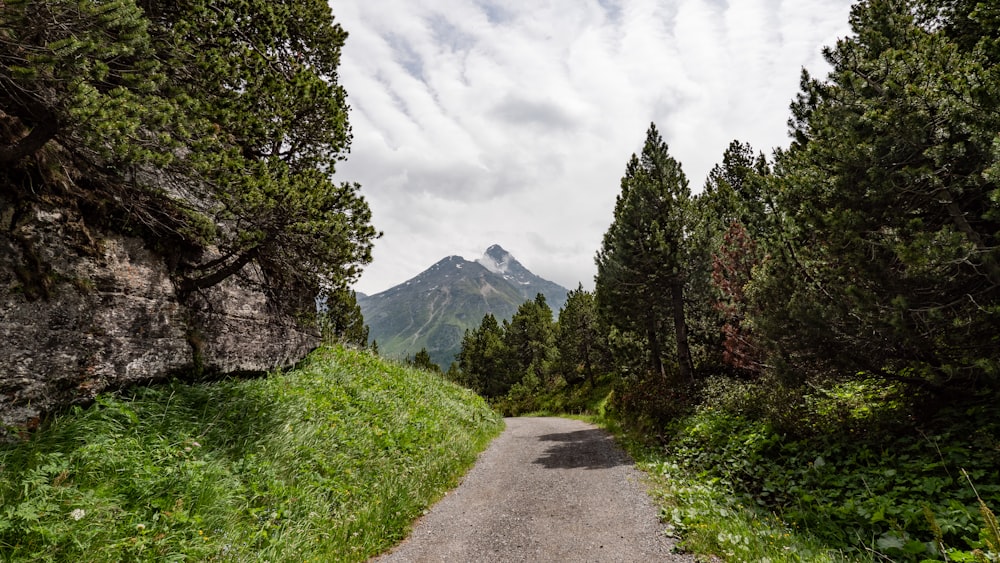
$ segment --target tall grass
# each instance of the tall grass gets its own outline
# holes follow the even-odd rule
[[[387,363],[367,353],[326,347],[314,353],[300,369],[263,378],[190,385],[179,382],[135,390],[129,397],[103,396],[92,406],[62,415],[26,442],[0,448],[0,560],[11,561],[264,561],[362,561],[399,541],[412,521],[458,479],[503,424],[480,398],[431,374]]]

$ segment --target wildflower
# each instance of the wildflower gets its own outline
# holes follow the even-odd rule
[[[86,511],[82,509],[78,508],[70,512],[70,516],[74,521],[78,521],[85,517]]]
[[[136,525],[136,529],[140,532],[144,531],[145,529],[145,525],[141,523],[140,523]]]
[[[195,441],[193,441],[192,444],[195,447],[201,447],[201,444],[199,442]]]

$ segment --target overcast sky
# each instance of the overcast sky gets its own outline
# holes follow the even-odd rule
[[[349,33],[340,68],[341,83],[348,91],[354,140],[348,160],[339,166],[336,179],[360,182],[382,236],[375,244],[373,260],[355,288],[370,295],[404,282],[450,254],[476,259],[492,244],[499,243],[534,273],[570,288],[593,288],[594,256],[610,222],[621,176],[631,153],[640,151],[649,123],[654,121],[696,193],[732,139],[748,142],[766,153],[787,145],[788,105],[797,92],[801,68],[823,76],[829,70],[819,50],[848,34],[849,0],[330,0],[336,19]]]

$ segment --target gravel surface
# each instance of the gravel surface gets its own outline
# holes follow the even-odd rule
[[[673,542],[662,534],[664,526],[658,522],[658,511],[647,495],[640,471],[604,430],[579,421],[557,418],[507,418],[507,429],[490,445],[460,485],[417,522],[410,537],[391,552],[374,561],[384,562],[603,562],[694,561],[688,556],[671,553]]]

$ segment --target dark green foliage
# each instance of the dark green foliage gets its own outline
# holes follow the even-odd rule
[[[503,331],[493,315],[487,313],[478,328],[472,331],[466,331],[458,358],[458,364],[462,374],[460,383],[488,398],[497,397],[506,393],[512,383],[506,380],[507,371],[504,365],[506,354]]]
[[[1000,506],[1000,485],[995,478],[1000,456],[995,446],[1000,435],[996,397],[985,396],[961,410],[948,408],[925,420],[908,420],[899,416],[912,408],[916,399],[900,385],[888,388],[875,379],[818,389],[804,397],[794,416],[799,436],[785,434],[766,421],[759,407],[763,398],[759,386],[720,379],[709,382],[697,412],[674,423],[668,446],[672,459],[679,461],[685,470],[719,480],[746,505],[779,514],[786,523],[800,529],[808,529],[832,549],[861,554],[872,548],[894,561],[943,560],[942,543],[952,560],[980,546],[980,497],[989,506]],[[932,516],[940,534],[937,542],[927,514]],[[976,488],[962,475],[966,471]]]
[[[561,309],[558,322],[553,322],[551,310],[542,294],[522,304],[509,322],[498,325],[493,315],[487,315],[476,330],[466,332],[459,355],[459,361],[451,365],[446,375],[448,379],[465,385],[488,398],[503,413],[514,416],[528,412],[586,412],[595,413],[610,390],[611,380],[609,373],[611,369],[610,347],[598,320],[593,294],[585,291],[581,287],[569,293],[566,305]]]
[[[557,356],[555,371],[568,383],[578,383],[582,381],[593,384],[595,377],[610,371],[611,363],[610,350],[605,327],[601,325],[593,293],[585,291],[581,284],[577,289],[569,292],[565,306],[560,310],[556,330],[555,341]]]
[[[345,91],[337,84],[336,70],[346,34],[333,20],[328,4],[319,0],[277,3],[261,1],[223,2],[194,1],[183,4],[148,2],[151,13],[164,14],[158,29],[165,44],[183,45],[183,49],[170,49],[172,95],[190,102],[189,112],[222,130],[229,139],[224,151],[195,153],[197,166],[213,188],[211,195],[220,204],[219,218],[240,225],[237,231],[220,235],[218,243],[226,255],[222,263],[196,269],[187,279],[188,287],[201,287],[252,259],[262,265],[274,286],[304,281],[318,284],[328,279],[333,283],[351,282],[359,272],[356,265],[370,262],[370,213],[355,184],[335,184],[330,177],[337,162],[345,157],[350,142]]]
[[[330,343],[341,343],[363,348],[368,346],[369,329],[365,322],[361,309],[357,302],[357,296],[355,291],[341,288],[323,293],[320,297],[320,311],[319,320],[324,340]],[[378,349],[373,341],[373,348]]]
[[[996,133],[1000,128],[1000,73],[984,61],[999,32],[994,28],[978,42],[952,40],[948,23],[974,16],[945,12],[945,21],[921,22],[914,14],[924,3],[895,0],[861,2],[852,12],[853,35],[824,52],[834,70],[824,82],[803,77],[803,91],[793,108],[795,144],[777,160],[780,205],[787,211],[794,254],[761,277],[763,327],[779,346],[814,373],[831,369],[895,374],[942,389],[995,383],[1000,372],[997,335],[1000,324],[1000,227],[998,183],[991,175],[997,164]],[[779,306],[778,294],[784,292],[786,307]]]
[[[40,190],[66,197],[66,203],[98,210],[110,227],[145,236],[173,258],[180,290],[193,291],[214,285],[248,267],[276,302],[304,313],[312,306],[311,297],[325,287],[346,287],[370,259],[371,240],[378,235],[370,225],[370,212],[356,184],[332,182],[335,165],[348,151],[350,140],[345,91],[338,85],[336,71],[346,34],[334,21],[328,5],[320,0],[298,0],[294,2],[111,0],[32,2],[14,0],[0,10],[0,38],[6,46],[0,54],[0,161],[7,164],[2,188],[20,197],[36,197]]]
[[[508,323],[504,323],[504,336],[503,340],[505,353],[504,368],[506,372],[506,380],[512,383],[518,382],[527,374],[531,373],[537,378],[545,378],[549,372],[555,354],[554,341],[554,326],[552,312],[546,302],[544,295],[539,293],[534,300],[523,303]]]
[[[533,381],[532,388],[547,378],[555,355],[554,338],[554,325],[551,312],[543,295],[539,293],[535,299],[522,304],[509,323],[505,320],[502,327],[491,314],[486,315],[476,330],[466,332],[458,358],[459,382],[488,398],[495,399],[507,394],[512,388],[527,378]]]
[[[770,191],[773,187],[767,182],[771,172],[769,164],[763,154],[755,154],[750,144],[733,141],[723,154],[722,163],[715,165],[710,172],[702,193],[698,195],[699,211],[694,220],[700,228],[707,231],[717,241],[722,233],[734,222],[741,224],[753,239],[763,242],[771,239],[777,234],[775,202]]]
[[[433,362],[426,348],[422,348],[408,363],[419,369],[435,373],[440,373],[442,368]]]
[[[663,364],[664,334],[673,329],[676,358],[681,381],[690,381],[694,375],[687,340],[683,290],[687,274],[684,235],[690,196],[687,180],[678,162],[671,157],[655,126],[651,123],[641,157],[632,155],[621,183],[621,192],[617,198],[613,222],[604,236],[601,248],[597,255],[596,298],[600,313],[607,324],[623,333],[642,334],[648,351],[648,369],[665,379],[667,372]]]
[[[171,160],[169,133],[147,130],[144,124],[165,123],[178,115],[171,103],[160,103],[157,94],[165,80],[153,47],[148,20],[132,0],[104,0],[35,2],[24,0],[5,1],[0,14],[0,38],[4,43],[0,56],[0,109],[18,122],[13,129],[24,129],[23,136],[0,139],[0,163],[12,167],[38,152],[48,141],[55,139],[91,158],[101,157],[116,164],[147,160],[163,164]]]

